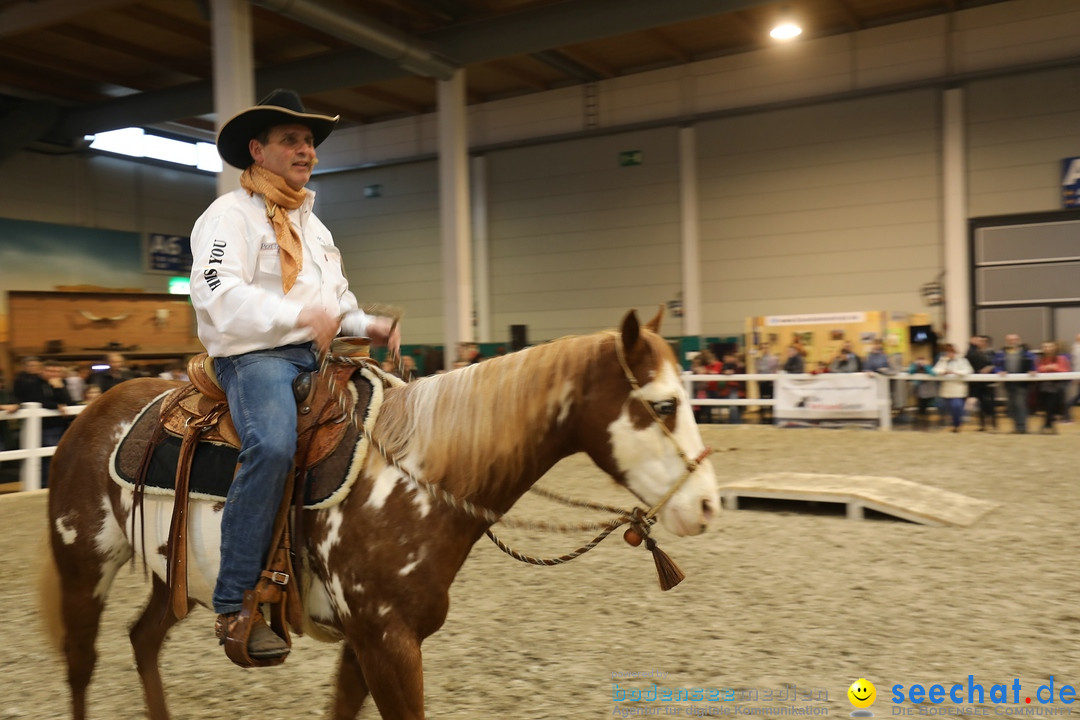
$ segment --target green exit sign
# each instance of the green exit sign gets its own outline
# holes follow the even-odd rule
[[[619,153],[618,159],[620,167],[624,167],[641,165],[643,162],[643,153],[639,150],[632,150],[628,151],[624,151]]]

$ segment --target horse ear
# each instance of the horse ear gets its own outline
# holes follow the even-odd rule
[[[621,326],[621,339],[624,348],[628,353],[634,349],[640,338],[640,324],[635,310],[629,310],[623,320]]]
[[[658,334],[659,334],[661,322],[663,318],[665,310],[665,305],[659,305],[657,314],[645,325],[646,328]]]

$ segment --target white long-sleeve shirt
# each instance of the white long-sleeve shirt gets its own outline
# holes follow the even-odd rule
[[[939,396],[945,398],[962,398],[967,396],[968,383],[964,381],[963,377],[973,373],[972,367],[966,358],[957,356],[951,360],[943,354],[933,368],[934,375],[943,376],[949,376],[953,379],[944,380],[939,383]]]
[[[300,237],[303,250],[303,264],[295,283],[286,296],[283,290],[279,247],[261,195],[249,196],[245,189],[237,189],[216,199],[195,223],[191,238],[193,261],[190,286],[191,300],[198,321],[198,336],[212,357],[223,357],[313,340],[311,329],[297,327],[297,318],[306,307],[320,307],[332,315],[345,314],[341,328],[346,335],[364,335],[371,317],[361,311],[343,273],[340,251],[335,247],[331,233],[312,211],[315,193],[309,189],[303,205],[288,214]]]

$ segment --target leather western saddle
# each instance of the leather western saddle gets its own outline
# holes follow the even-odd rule
[[[331,347],[331,357],[347,357],[349,362],[329,362],[320,373],[302,373],[294,380],[293,389],[297,404],[297,451],[294,461],[294,472],[287,483],[277,516],[266,567],[255,588],[246,592],[237,627],[224,641],[227,655],[236,664],[246,667],[278,665],[286,658],[252,659],[247,652],[248,639],[260,606],[269,605],[270,628],[291,646],[288,626],[301,628],[300,585],[293,565],[288,517],[290,506],[296,506],[291,534],[300,537],[304,478],[308,468],[318,464],[337,449],[350,426],[355,400],[346,390],[350,378],[363,364],[378,365],[369,356],[369,341],[365,338],[338,338]],[[204,353],[190,359],[187,370],[191,383],[173,391],[163,401],[158,432],[183,438],[176,473],[174,505],[167,552],[167,579],[170,610],[178,620],[188,613],[187,574],[187,516],[192,462],[198,442],[207,441],[240,448],[240,440],[231,418],[225,394],[217,380],[212,359]],[[157,438],[148,445],[147,459],[157,443]]]

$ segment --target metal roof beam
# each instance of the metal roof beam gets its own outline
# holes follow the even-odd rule
[[[652,0],[574,0],[443,29],[425,35],[421,38],[464,65],[542,51],[569,45],[731,12],[748,7],[770,4],[771,0],[681,0],[677,3]],[[132,125],[142,125],[213,113],[211,82],[202,81],[158,91],[151,91],[69,111],[53,135],[72,137]],[[260,95],[279,87],[289,87],[304,95],[396,78],[407,74],[398,64],[362,49],[347,49],[256,71],[256,91]]]

